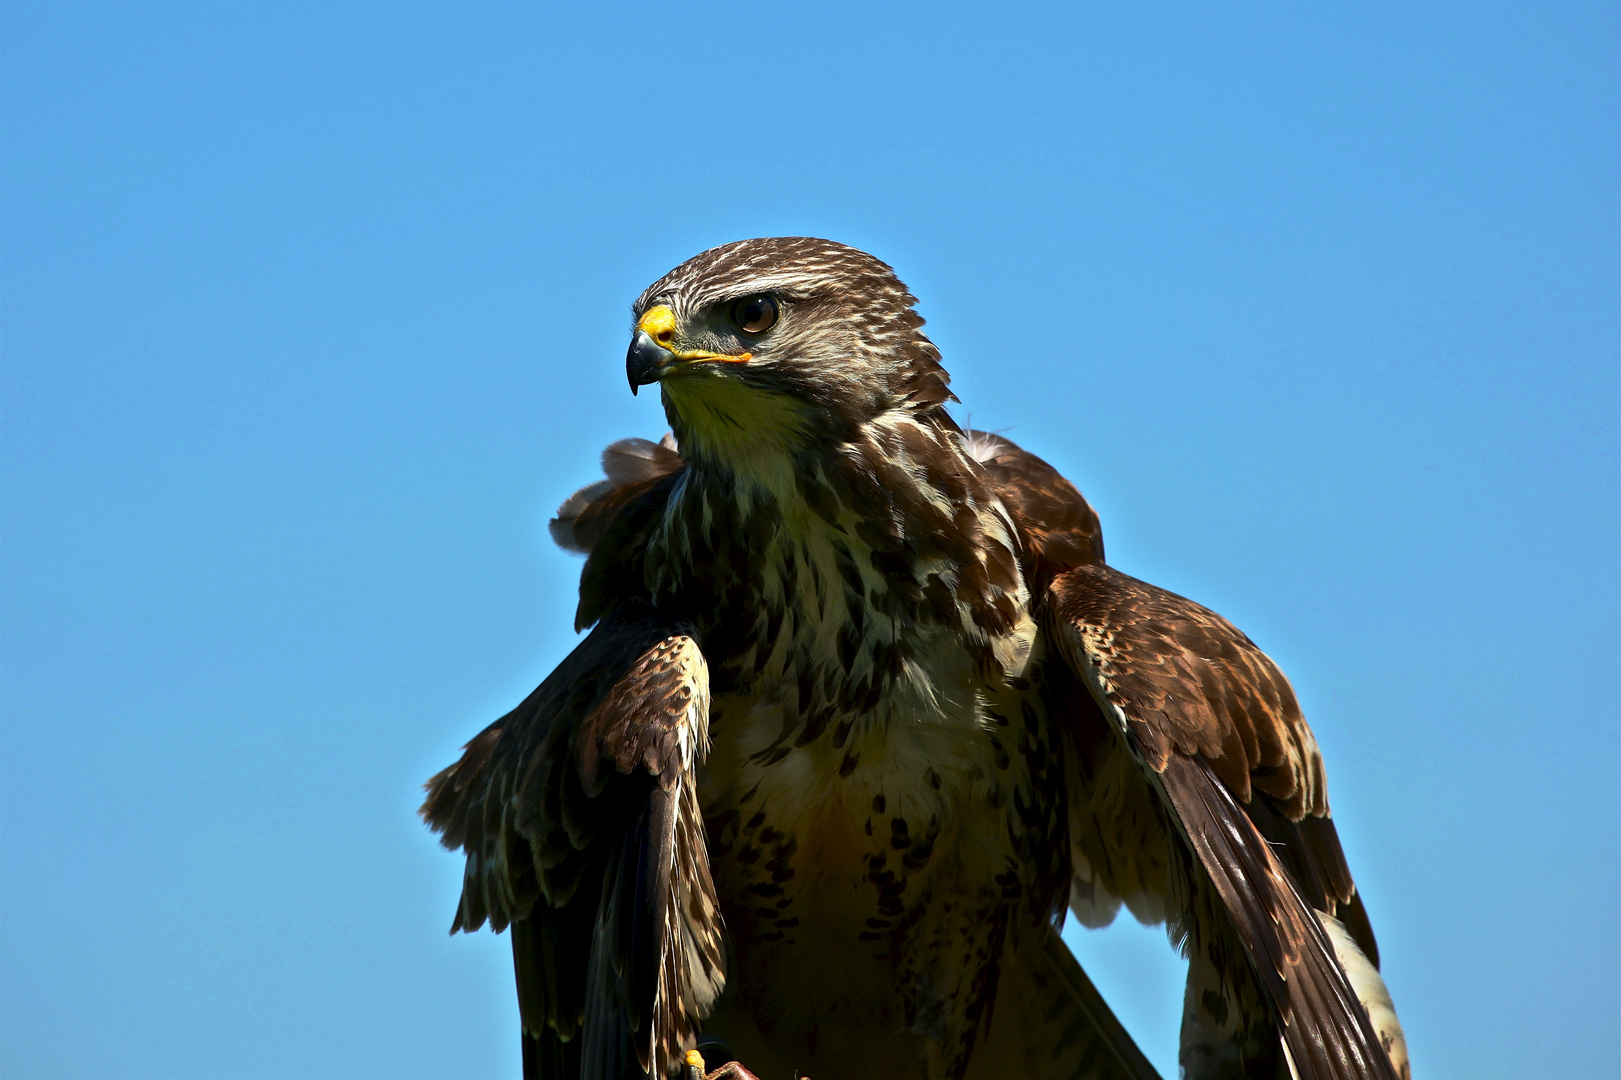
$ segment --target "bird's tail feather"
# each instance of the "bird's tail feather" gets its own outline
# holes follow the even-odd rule
[[[984,1080],[1015,1075],[1044,1080],[1160,1080],[1159,1075],[1111,1011],[1054,927],[1048,924],[1011,952],[1002,972],[996,1008],[987,1040],[973,1055],[967,1080]]]

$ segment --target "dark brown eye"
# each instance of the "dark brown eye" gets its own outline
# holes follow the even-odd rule
[[[763,295],[740,299],[733,305],[732,316],[735,323],[744,331],[751,334],[758,334],[769,330],[778,320],[778,305],[772,297]]]

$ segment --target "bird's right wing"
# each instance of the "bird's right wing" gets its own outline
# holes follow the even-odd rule
[[[646,1074],[665,1077],[678,1066],[724,985],[722,931],[696,793],[695,768],[708,749],[708,672],[692,627],[655,616],[630,617],[616,608],[522,704],[467,744],[462,759],[430,780],[422,814],[446,846],[467,852],[463,894],[451,931],[511,927],[523,1029],[525,1078],[610,1080]]]
[[[550,523],[550,532],[555,542],[563,549],[583,554],[591,553],[619,512],[633,500],[651,490],[659,481],[680,471],[685,465],[672,435],[667,433],[658,443],[634,437],[617,440],[603,451],[601,460],[605,478],[578,490],[563,503]]]

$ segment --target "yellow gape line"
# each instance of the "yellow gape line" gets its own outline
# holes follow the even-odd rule
[[[667,350],[678,360],[686,362],[713,360],[735,363],[744,363],[752,359],[752,352],[737,354],[722,354],[700,350],[684,351],[674,347],[677,322],[674,312],[666,305],[657,305],[646,311],[637,324],[637,329],[649,335],[657,345]]]

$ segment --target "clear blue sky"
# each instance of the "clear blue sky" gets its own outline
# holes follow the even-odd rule
[[[765,233],[826,235],[874,251],[912,284],[974,425],[1005,430],[1073,477],[1102,512],[1112,563],[1228,614],[1291,674],[1327,756],[1333,805],[1422,1078],[1613,1077],[1621,1073],[1621,444],[1621,6],[1606,5],[933,7],[3,5],[0,16],[0,1070],[7,1077],[438,1077],[515,1075],[518,1051],[506,939],[446,937],[461,871],[414,819],[420,784],[568,650],[578,561],[550,547],[543,523],[614,437],[663,431],[656,398],[625,391],[628,304],[646,283],[701,248]],[[1159,932],[1124,926],[1078,939],[1080,953],[1156,1062],[1172,1076],[1181,966]]]

